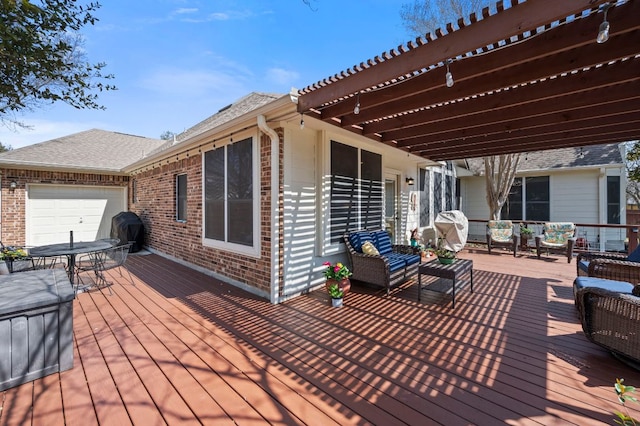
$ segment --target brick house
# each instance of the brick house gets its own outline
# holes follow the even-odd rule
[[[98,130],[85,132],[0,154],[0,170],[2,174],[1,237],[5,243],[35,245],[64,241],[71,229],[84,240],[106,236],[112,216],[122,210],[135,211],[145,224],[145,245],[149,250],[208,273],[276,303],[305,292],[324,283],[322,262],[346,260],[341,236],[347,229],[387,227],[397,241],[406,241],[410,232],[406,227],[410,218],[409,197],[416,174],[427,166],[442,166],[296,112],[296,96],[251,93],[175,137],[174,141],[163,141]],[[83,225],[88,225],[90,205],[105,207],[99,220],[94,218],[92,231],[83,231]],[[90,189],[116,193],[101,198]],[[56,211],[56,217],[47,216],[46,211]]]

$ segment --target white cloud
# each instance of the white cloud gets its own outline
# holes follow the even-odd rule
[[[267,70],[266,79],[270,82],[280,85],[290,85],[299,79],[300,76],[298,72],[290,70],[286,70],[281,68],[271,68]]]
[[[198,9],[196,8],[179,8],[172,13],[175,15],[180,15],[196,13],[198,12]]]

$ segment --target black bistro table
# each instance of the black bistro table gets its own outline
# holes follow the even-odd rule
[[[29,250],[30,255],[34,257],[50,257],[67,256],[69,263],[68,274],[70,283],[74,286],[74,280],[75,260],[77,255],[94,251],[103,250],[112,247],[112,243],[107,240],[97,240],[97,241],[65,243],[60,243],[34,247]]]
[[[468,273],[471,293],[473,293],[473,261],[466,259],[457,259],[451,264],[442,264],[437,258],[435,259],[420,265],[418,271],[418,301],[421,301],[421,292],[422,288],[421,275],[423,274],[452,280],[452,310],[455,306],[456,280],[462,276]]]

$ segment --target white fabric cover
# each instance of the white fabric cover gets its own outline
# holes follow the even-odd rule
[[[456,252],[457,252],[463,249],[467,241],[468,233],[468,220],[464,214],[458,210],[453,210],[449,211],[444,211],[439,213],[436,218],[434,224],[438,232],[439,236],[443,238],[443,243],[442,248]]]

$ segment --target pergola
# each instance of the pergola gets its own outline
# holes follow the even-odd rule
[[[298,111],[380,142],[435,161],[629,141],[640,138],[640,1],[570,0],[514,0],[509,7],[501,0],[494,10],[484,9],[480,18],[474,15],[376,57],[300,90],[298,101]],[[610,37],[605,43],[596,43],[596,35],[605,18],[610,24]],[[449,88],[444,77],[448,69],[455,83]]]

